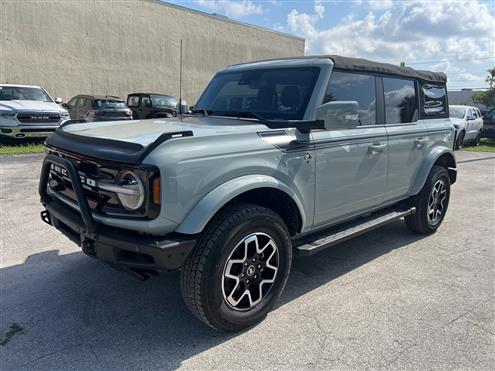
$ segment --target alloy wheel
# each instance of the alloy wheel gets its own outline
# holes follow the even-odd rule
[[[235,310],[242,311],[250,310],[265,298],[274,284],[279,268],[279,254],[277,245],[272,237],[264,233],[258,232],[244,237],[234,248],[227,260],[224,269],[222,280],[222,290],[224,299],[228,306]]]
[[[428,220],[430,224],[435,225],[439,223],[443,215],[445,208],[445,202],[447,198],[447,190],[445,184],[443,180],[437,180],[433,187],[428,200],[428,208],[427,212]]]

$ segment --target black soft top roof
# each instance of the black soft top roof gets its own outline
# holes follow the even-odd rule
[[[446,83],[447,77],[443,72],[435,72],[423,70],[416,70],[410,67],[403,67],[387,63],[374,62],[366,59],[345,57],[334,55],[327,56],[334,62],[334,68],[367,72],[375,72],[397,76],[407,77],[419,79],[424,81],[442,83]]]

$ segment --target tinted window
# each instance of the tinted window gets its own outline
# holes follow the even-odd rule
[[[296,68],[288,68],[260,69],[235,72],[225,72],[217,74],[210,83],[198,102],[195,108],[201,110],[207,110],[209,114],[243,116],[252,117],[252,112],[257,113],[269,119],[285,119],[302,120],[320,69],[314,67]]]
[[[79,98],[78,99],[78,100],[76,104],[77,107],[84,107],[86,103],[86,99],[81,97]]]
[[[78,98],[76,97],[72,98],[67,104],[67,106],[72,107],[74,107],[76,104],[76,102]]]
[[[415,85],[414,81],[410,80],[391,78],[383,78],[386,123],[389,124],[410,123],[416,121],[418,116],[417,109],[418,105],[417,100]]]
[[[160,106],[171,107],[175,108],[177,105],[177,101],[174,97],[157,95],[151,95],[150,97],[153,106]]]
[[[127,105],[130,107],[137,107],[139,104],[139,96],[129,96],[127,101]]]
[[[376,103],[375,80],[374,76],[360,74],[341,72],[336,71],[332,73],[331,79],[325,95],[323,103],[334,101],[356,101],[359,105],[359,119],[360,125],[374,125],[376,122]]]
[[[122,101],[112,100],[108,100],[98,99],[94,101],[94,106],[97,108],[105,109],[107,108],[111,109],[120,108],[126,108],[126,104]]]
[[[148,97],[142,97],[141,100],[141,105],[147,107],[149,107],[151,105],[150,100],[150,98]]]
[[[422,87],[424,99],[424,110],[425,114],[430,115],[436,115],[445,114],[447,105],[446,98],[446,92],[445,87],[441,86],[428,84],[424,84]]]

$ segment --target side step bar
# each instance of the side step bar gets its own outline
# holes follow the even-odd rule
[[[367,217],[352,221],[339,226],[328,229],[315,235],[307,236],[294,241],[293,244],[298,255],[305,256],[312,255],[322,250],[359,235],[377,228],[405,216],[415,213],[416,209],[414,206],[408,209],[389,209],[383,212],[374,213]]]

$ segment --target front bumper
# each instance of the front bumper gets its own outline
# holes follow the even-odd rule
[[[66,159],[48,154],[44,161],[40,178],[39,191],[45,210],[40,213],[43,221],[55,227],[70,239],[80,245],[84,253],[104,261],[116,268],[125,270],[145,279],[152,272],[179,269],[197,242],[194,238],[177,235],[159,236],[145,235],[140,233],[102,225],[93,219],[84,194],[77,171],[72,163]],[[64,167],[70,176],[81,212],[74,211],[47,193],[47,183],[51,163]]]
[[[51,134],[58,128],[60,124],[48,126],[32,125],[4,126],[0,126],[0,135],[6,136],[19,139],[30,137],[28,138],[39,137],[45,137]]]

